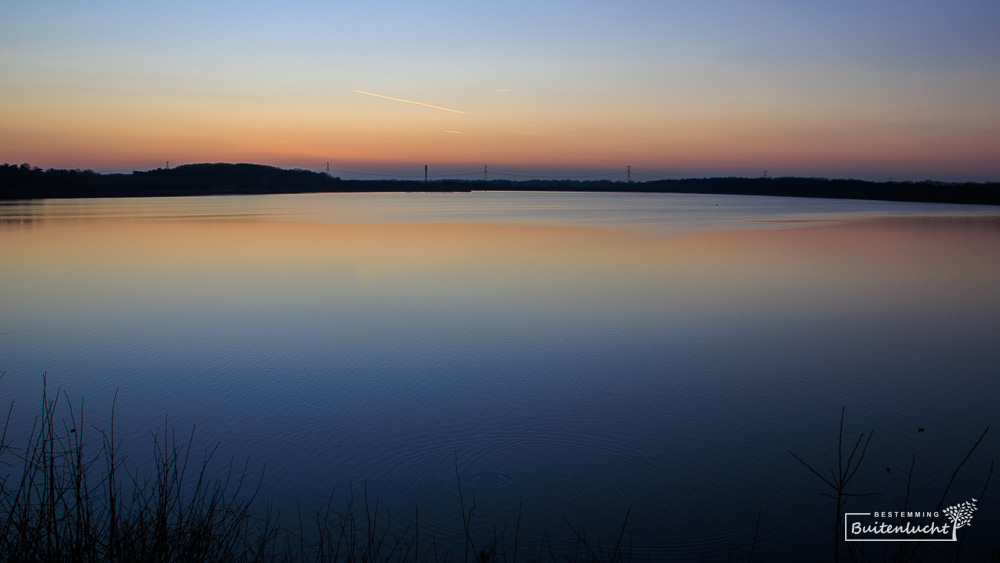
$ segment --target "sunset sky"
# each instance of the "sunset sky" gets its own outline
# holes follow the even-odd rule
[[[1000,4],[997,0],[685,1],[659,0],[351,1],[31,1],[5,3],[0,21],[0,161],[43,167],[126,171],[197,162],[249,162],[321,170],[327,165],[341,177],[422,176],[424,168],[453,177],[480,177],[485,164],[493,177],[623,177],[631,165],[634,180],[713,175],[794,175],[883,179],[1000,180]]]

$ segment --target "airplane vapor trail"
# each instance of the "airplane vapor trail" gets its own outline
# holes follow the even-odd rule
[[[357,93],[383,98],[396,101],[419,105],[436,109],[463,114],[467,114],[468,112],[438,106],[416,101],[402,99],[383,95],[359,90],[356,90]]]

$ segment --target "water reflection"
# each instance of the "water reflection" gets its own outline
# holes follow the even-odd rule
[[[773,555],[823,545],[830,517],[813,477],[787,456],[788,448],[811,460],[829,459],[841,405],[847,405],[852,427],[877,430],[869,472],[858,475],[859,487],[896,493],[904,477],[883,467],[908,467],[913,453],[921,457],[914,499],[933,498],[984,425],[994,423],[1000,318],[1000,224],[995,214],[958,215],[955,207],[939,206],[934,216],[908,216],[906,205],[873,219],[871,210],[786,200],[763,212],[755,198],[718,198],[723,216],[704,197],[655,199],[522,197],[393,198],[391,193],[374,201],[306,198],[247,198],[248,206],[188,198],[135,211],[63,207],[32,228],[0,230],[3,335],[0,340],[6,389],[26,405],[35,400],[40,372],[101,411],[117,388],[119,427],[133,429],[139,446],[167,413],[181,428],[194,424],[228,453],[268,463],[268,493],[284,499],[321,497],[363,482],[403,512],[420,504],[422,524],[453,540],[456,453],[465,485],[478,496],[482,521],[513,522],[519,498],[528,507],[523,525],[534,530],[561,530],[566,516],[603,538],[613,538],[629,505],[636,549],[664,557],[720,557],[748,546],[758,509],[765,510],[760,549]],[[955,487],[982,487],[978,464]],[[790,521],[803,529],[793,547],[783,531]]]

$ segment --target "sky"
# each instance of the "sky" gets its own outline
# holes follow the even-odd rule
[[[908,180],[997,181],[1000,173],[1000,0],[851,0],[807,2],[800,0],[572,0],[437,1],[347,0],[264,2],[196,1],[34,0],[5,3],[0,21],[0,162],[118,172],[198,162],[252,162],[289,168],[326,169],[342,177],[422,177],[425,164],[431,176],[489,178],[566,177],[623,179],[630,168],[633,180],[711,176],[810,176]]]

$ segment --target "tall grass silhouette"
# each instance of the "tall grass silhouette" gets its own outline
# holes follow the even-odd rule
[[[613,541],[604,544],[567,520],[566,524],[575,539],[569,552],[556,552],[546,529],[537,546],[523,546],[520,501],[514,528],[478,523],[476,499],[463,491],[458,454],[455,458],[456,528],[465,545],[446,547],[421,532],[419,506],[401,520],[395,519],[379,500],[369,498],[367,487],[351,488],[340,502],[334,493],[313,510],[298,509],[291,526],[260,493],[264,475],[249,471],[249,462],[216,460],[218,447],[196,450],[194,430],[181,436],[167,422],[151,434],[152,462],[145,471],[125,458],[114,424],[114,401],[106,429],[88,423],[82,400],[77,409],[62,390],[50,392],[43,377],[40,408],[29,428],[11,432],[12,402],[0,433],[0,561],[221,562],[383,562],[472,561],[480,563],[526,561],[620,562],[650,559],[633,553],[628,510],[622,516],[621,529]],[[835,501],[837,524],[832,552],[834,561],[960,559],[965,533],[946,552],[927,545],[897,544],[893,551],[866,552],[863,545],[842,547],[842,513],[848,498],[875,493],[860,493],[848,488],[864,462],[873,433],[863,434],[845,444],[843,408],[838,437],[838,465],[828,476],[791,451],[792,456],[824,483],[826,495]],[[949,506],[943,510],[957,527],[970,525],[976,502],[987,494],[993,463],[985,484],[973,501]],[[775,556],[757,545],[762,515],[759,511],[753,537],[746,538],[747,560],[756,561]],[[988,426],[950,477],[937,509],[942,507],[957,476],[985,437]],[[908,509],[913,472],[912,464],[904,501],[896,506]]]

